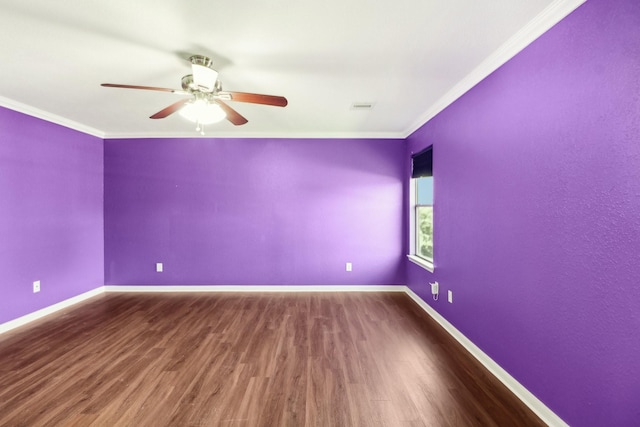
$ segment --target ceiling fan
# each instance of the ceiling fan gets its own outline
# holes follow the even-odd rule
[[[192,65],[192,74],[185,75],[181,81],[182,90],[157,87],[104,83],[100,86],[109,87],[158,91],[191,96],[172,104],[149,117],[153,119],[163,119],[176,112],[191,121],[196,122],[196,130],[204,134],[204,125],[217,122],[226,119],[236,126],[246,124],[248,120],[228,105],[225,101],[232,101],[284,107],[289,103],[285,97],[241,92],[223,91],[221,83],[218,77],[218,72],[212,68],[212,59],[202,55],[194,55],[189,58]]]

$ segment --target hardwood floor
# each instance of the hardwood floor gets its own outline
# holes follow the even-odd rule
[[[0,336],[0,426],[393,426],[540,426],[545,425],[403,293],[280,293],[134,294],[105,294],[58,314]]]

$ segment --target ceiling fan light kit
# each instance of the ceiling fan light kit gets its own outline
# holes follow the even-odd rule
[[[210,124],[220,122],[226,118],[226,114],[217,103],[210,103],[206,100],[200,99],[188,102],[180,109],[179,114],[183,117],[190,121],[202,124]]]
[[[223,91],[221,83],[218,77],[218,72],[212,68],[212,59],[202,55],[194,55],[189,58],[192,65],[192,73],[183,77],[181,82],[182,90],[156,87],[103,83],[102,87],[110,87],[159,91],[191,96],[191,99],[185,99],[174,103],[151,116],[152,119],[162,119],[176,112],[188,120],[196,123],[196,130],[204,135],[204,125],[219,122],[225,119],[237,126],[245,124],[249,121],[223,101],[232,101],[284,107],[288,104],[287,99],[281,96],[277,96],[237,92]]]
[[[179,111],[180,115],[190,121],[196,123],[196,131],[198,131],[204,136],[204,125],[220,122],[226,118],[226,114],[222,109],[218,103],[210,103],[205,99],[195,99],[197,100],[188,101]]]

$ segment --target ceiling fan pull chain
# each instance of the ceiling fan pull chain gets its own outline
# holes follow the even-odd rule
[[[201,135],[204,135],[204,124],[202,123],[198,120],[196,123],[196,131],[200,132]]]

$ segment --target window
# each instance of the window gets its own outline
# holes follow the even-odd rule
[[[412,176],[410,182],[410,251],[409,260],[431,271],[434,269],[433,221],[434,185],[432,169],[432,147],[430,147],[412,157]]]
[[[415,218],[416,222],[415,231],[416,235],[415,250],[416,255],[429,261],[433,262],[433,177],[423,177],[415,179],[416,198],[415,211]]]

